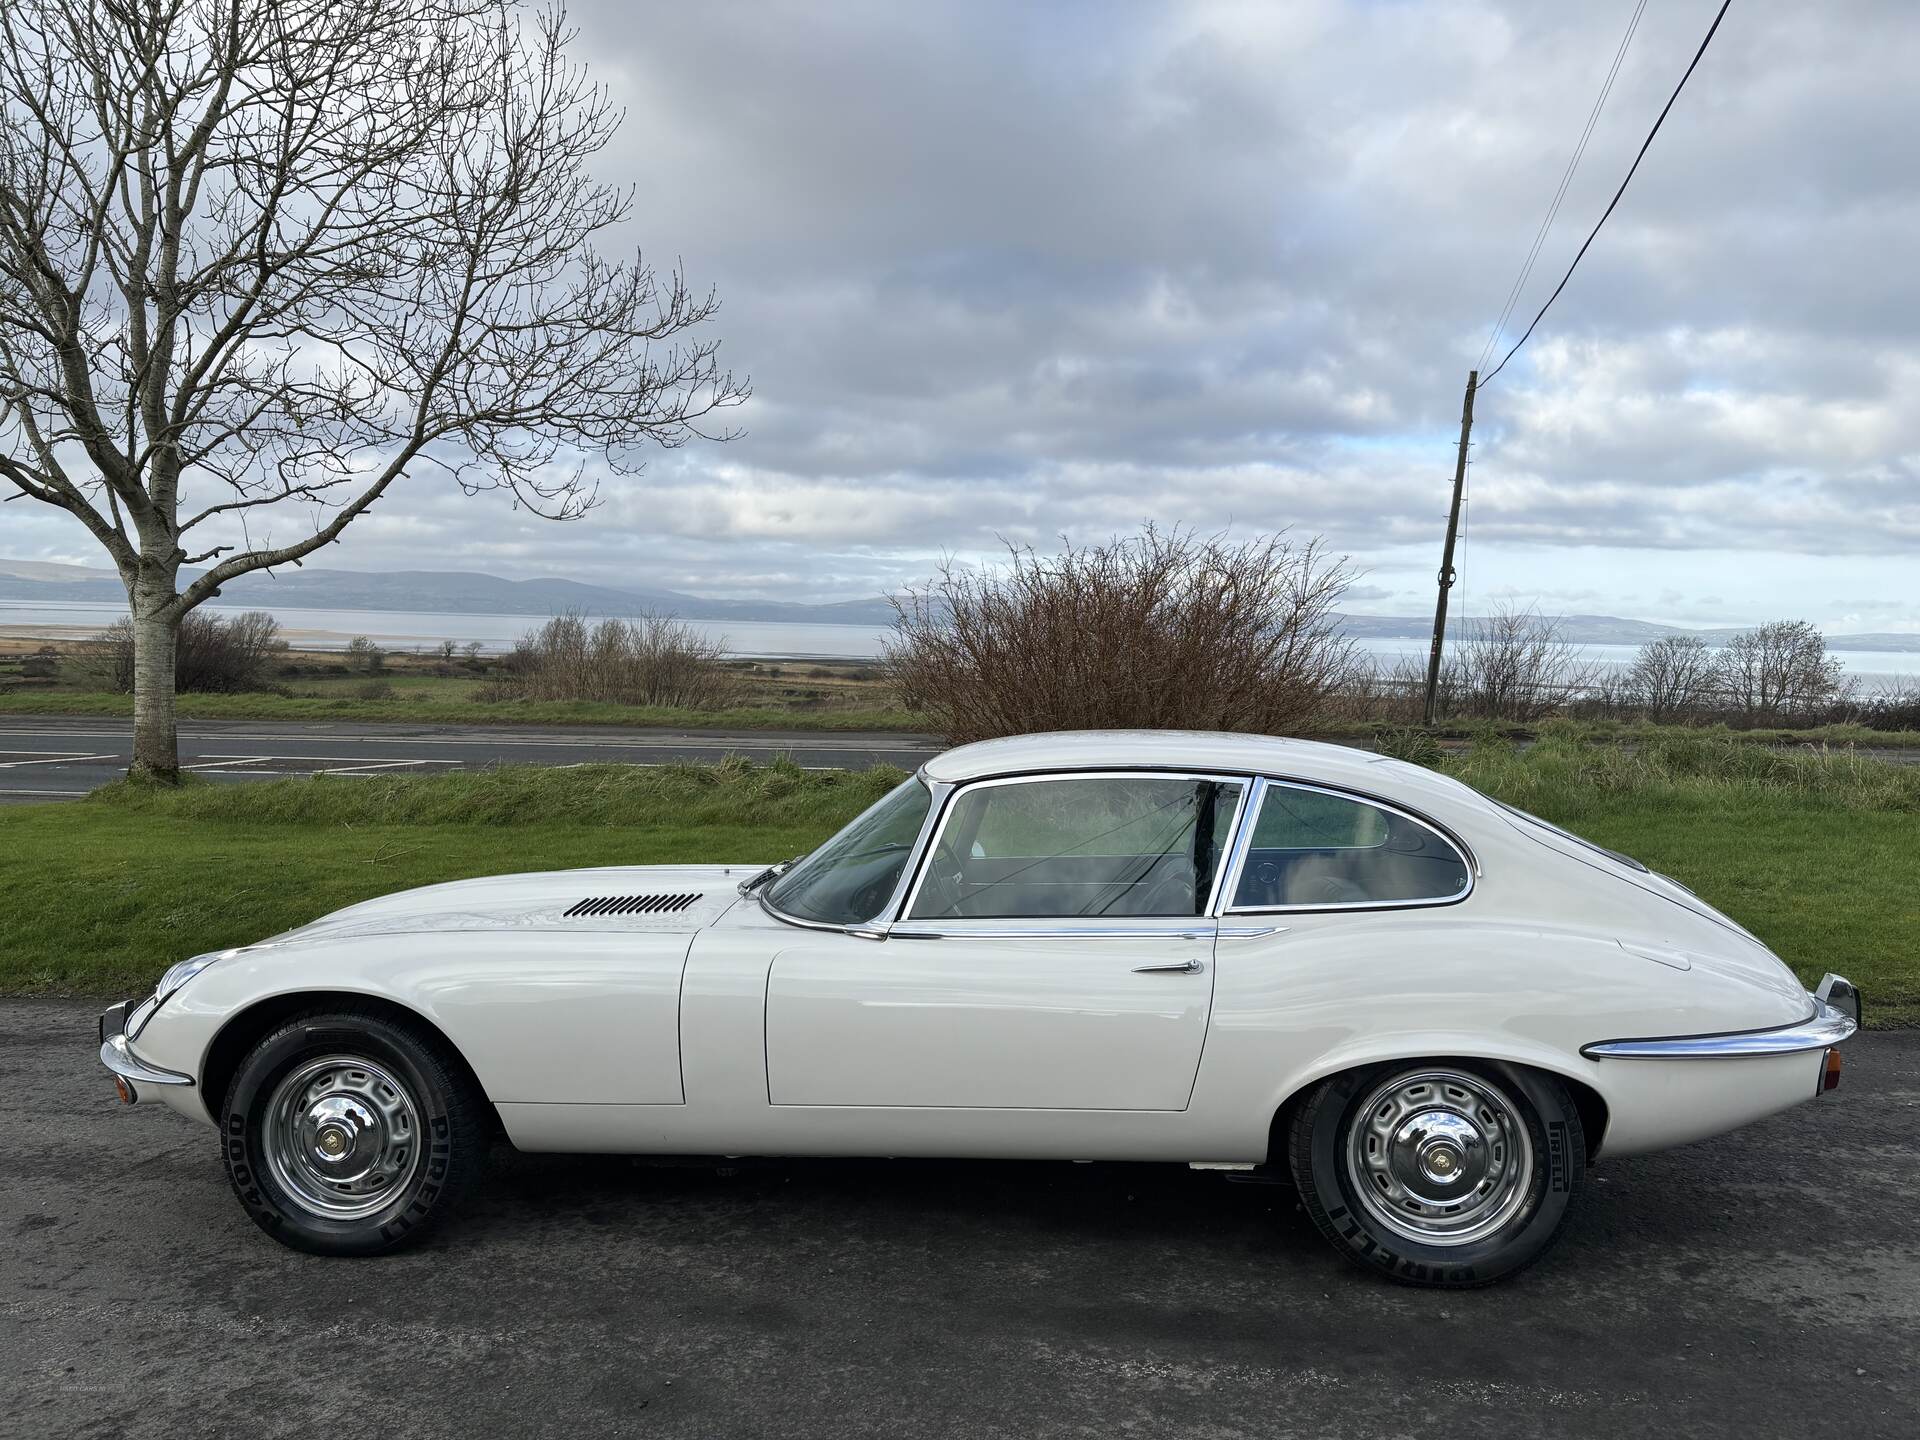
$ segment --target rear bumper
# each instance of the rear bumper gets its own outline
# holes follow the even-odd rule
[[[98,1030],[100,1041],[99,1057],[102,1064],[122,1082],[122,1098],[129,1103],[137,1103],[140,1086],[167,1087],[193,1087],[193,1077],[149,1064],[133,1052],[126,1035],[126,1017],[134,1002],[124,1001],[107,1008],[99,1017]]]
[[[1589,1059],[1669,1060],[1754,1058],[1828,1049],[1847,1040],[1858,1030],[1859,998],[1855,988],[1841,977],[1829,974],[1808,997],[1813,1011],[1805,1020],[1789,1026],[1758,1030],[1602,1041],[1583,1046],[1580,1054]],[[1841,1009],[1833,1000],[1850,1000],[1854,1013]]]

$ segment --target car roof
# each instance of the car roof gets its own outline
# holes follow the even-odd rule
[[[1019,774],[1092,769],[1170,769],[1253,774],[1292,779],[1366,792],[1423,809],[1483,808],[1489,803],[1471,788],[1433,771],[1350,746],[1255,734],[1170,730],[1097,730],[1042,733],[979,742],[952,749],[926,762],[921,771],[930,780],[953,783]]]

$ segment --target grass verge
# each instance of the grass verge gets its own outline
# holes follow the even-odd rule
[[[0,992],[107,995],[141,990],[174,958],[264,936],[357,900],[437,880],[531,869],[691,860],[757,862],[808,849],[898,780],[898,772],[832,773],[734,762],[717,767],[512,769],[440,777],[300,780],[162,791],[118,784],[79,804],[0,810],[0,863],[9,881],[0,905]],[[1871,1024],[1920,1024],[1920,768],[1888,765],[1857,754],[1771,751],[1725,740],[1675,739],[1628,749],[1551,737],[1525,751],[1488,739],[1444,765],[1469,783],[1672,874],[1760,935],[1809,983],[1832,968],[1863,986]]]
[[[777,762],[768,766],[523,768],[412,780],[327,778],[225,786],[208,783],[167,791],[121,783],[74,804],[0,809],[0,863],[8,885],[0,906],[0,992],[111,995],[149,989],[164,965],[193,953],[255,940],[362,899],[443,880],[538,869],[697,861],[755,863],[787,858],[815,844],[901,779],[899,771],[815,772]]]

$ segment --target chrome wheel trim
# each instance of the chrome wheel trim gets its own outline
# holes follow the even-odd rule
[[[384,1209],[409,1186],[424,1162],[424,1137],[418,1105],[409,1090],[386,1069],[363,1056],[331,1055],[303,1062],[279,1081],[267,1105],[262,1133],[264,1157],[271,1176],[294,1202],[319,1217],[332,1220],[360,1219]]]
[[[1480,1240],[1511,1222],[1525,1206],[1535,1170],[1534,1145],[1522,1115],[1502,1088],[1477,1075],[1443,1066],[1396,1074],[1375,1088],[1354,1111],[1345,1146],[1349,1180],[1362,1209],[1393,1234],[1427,1245],[1458,1246]]]

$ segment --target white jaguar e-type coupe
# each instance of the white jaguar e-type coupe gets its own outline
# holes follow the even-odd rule
[[[1317,1226],[1348,1256],[1410,1283],[1476,1286],[1515,1271],[1551,1243],[1590,1160],[1677,1145],[1742,1125],[1832,1088],[1860,1013],[1857,991],[1831,974],[1811,995],[1760,941],[1675,882],[1431,771],[1352,749],[1248,735],[1096,731],[995,740],[944,753],[807,857],[765,869],[696,865],[523,874],[432,886],[357,905],[270,940],[177,963],[150,997],[103,1014],[100,1053],[128,1103],[151,1096],[219,1130],[232,1186],[258,1225],[292,1247],[329,1254],[380,1253],[422,1236],[475,1180],[497,1128],[521,1150],[680,1155],[1012,1157],[1166,1162],[1291,1176]]]

